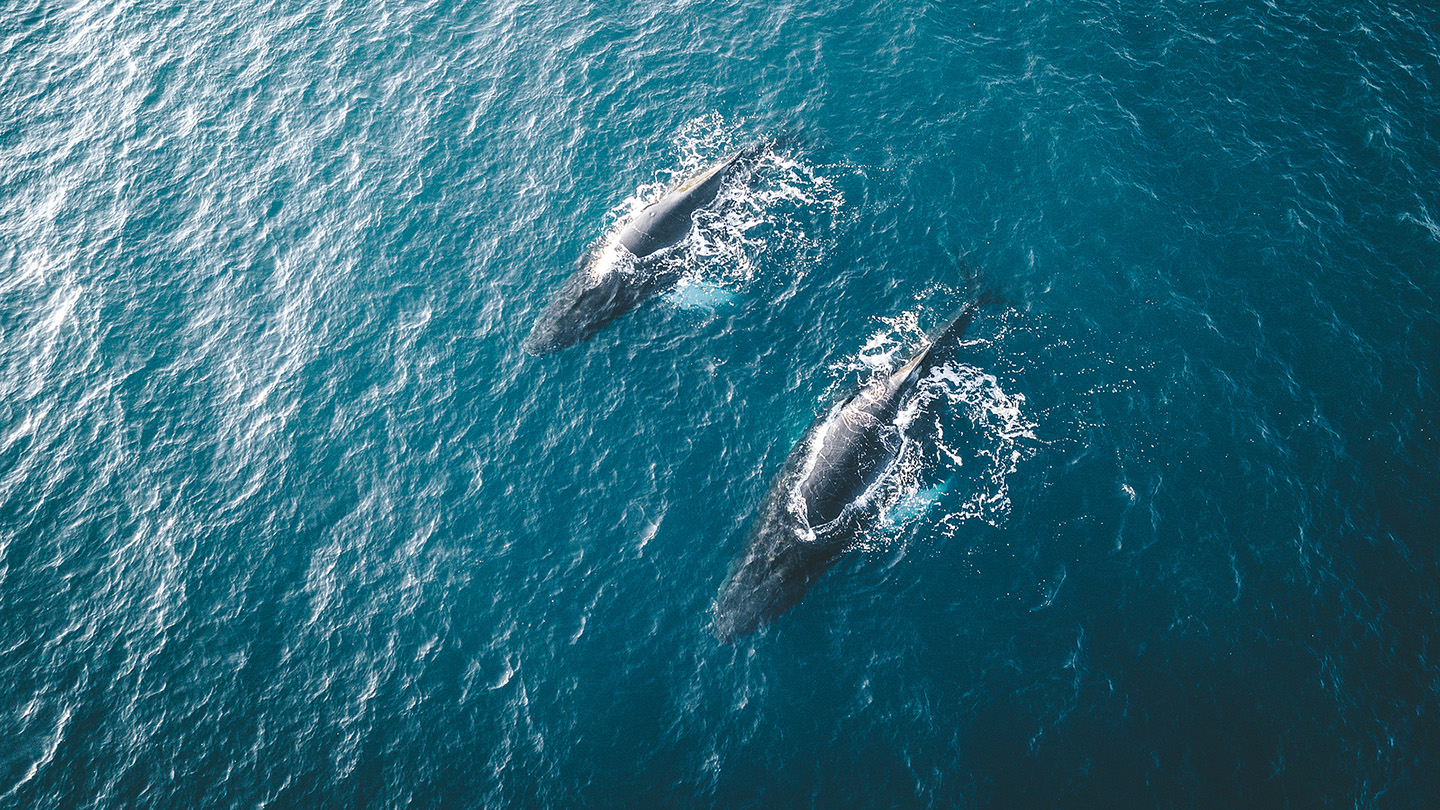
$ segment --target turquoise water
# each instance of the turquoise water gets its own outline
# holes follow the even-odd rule
[[[1440,789],[1437,247],[1440,243],[1440,15],[1423,4],[1149,3],[381,3],[15,3],[0,7],[0,807],[1426,807]],[[709,609],[769,481],[809,422],[852,386],[902,360],[966,295],[970,271],[1012,302],[980,314],[959,357],[933,380],[886,519],[792,610],[760,635],[722,646],[710,633]],[[680,247],[688,278],[577,348],[535,359],[520,349],[535,317],[590,243],[671,180],[759,137],[778,143]]]

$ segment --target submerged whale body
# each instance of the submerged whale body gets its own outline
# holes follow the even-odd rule
[[[894,373],[874,381],[818,418],[795,446],[757,512],[743,552],[737,558],[715,602],[713,632],[725,642],[755,631],[796,605],[812,585],[877,519],[880,506],[874,496],[877,486],[899,459],[905,438],[898,416],[912,401],[920,381],[953,351],[973,318],[978,302],[964,305],[926,347]]]
[[[588,251],[580,263],[580,268],[569,277],[545,307],[523,346],[530,354],[541,355],[582,342],[650,296],[679,280],[678,268],[666,265],[659,253],[683,240],[692,227],[694,213],[714,202],[726,179],[749,163],[756,150],[752,148],[735,153],[697,173],[644,208],[623,227]]]

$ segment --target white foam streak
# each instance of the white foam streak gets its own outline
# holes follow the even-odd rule
[[[975,519],[998,527],[1010,513],[1009,478],[1034,454],[1036,421],[1027,413],[1024,394],[1007,392],[997,377],[981,369],[961,363],[950,363],[936,368],[921,384],[918,395],[901,409],[896,424],[912,439],[919,415],[934,414],[927,442],[910,441],[889,477],[894,489],[881,516],[882,529],[864,543],[865,548],[882,549],[916,525],[938,523],[946,536],[952,536],[964,523]],[[838,381],[858,375],[886,374],[920,350],[929,339],[918,309],[879,319],[883,325],[865,341],[858,353],[832,366]],[[945,510],[940,518],[926,517],[934,507]],[[916,502],[926,492],[923,508]]]
[[[695,213],[695,226],[684,240],[664,252],[667,260],[683,268],[683,281],[715,285],[739,294],[774,261],[798,262],[799,266],[782,268],[790,276],[821,265],[834,235],[829,231],[847,209],[835,183],[822,170],[797,157],[765,148],[755,157],[753,170],[739,181],[726,181],[715,203]],[[712,112],[684,125],[675,139],[681,162],[664,181],[643,185],[609,212],[611,221],[602,251],[614,244],[620,231],[646,205],[725,156],[752,144],[755,136],[744,133],[742,121],[730,121]],[[830,221],[807,225],[799,224],[794,214],[800,210],[824,212]],[[603,255],[597,258],[597,268],[605,261]]]

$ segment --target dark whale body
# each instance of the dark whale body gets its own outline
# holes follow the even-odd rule
[[[921,380],[953,351],[972,320],[978,303],[964,305],[924,349],[893,374],[875,380],[816,420],[791,452],[755,517],[744,551],[736,560],[714,604],[714,635],[726,642],[753,632],[797,604],[812,585],[876,521],[880,505],[874,496],[879,482],[899,459],[905,438],[897,420],[902,409],[910,404]]]
[[[595,245],[581,260],[579,269],[571,275],[547,304],[524,343],[525,350],[534,355],[549,353],[584,341],[647,298],[679,280],[679,269],[666,264],[658,254],[684,239],[693,225],[693,214],[714,201],[726,179],[745,166],[756,152],[754,148],[736,153],[699,172],[642,209],[631,221],[609,238]]]

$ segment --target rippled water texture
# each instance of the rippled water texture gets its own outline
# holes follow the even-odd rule
[[[1440,244],[1440,17],[1427,3],[1141,2],[998,3],[193,3],[17,1],[0,4],[0,807],[1427,807],[1440,792],[1437,248]],[[707,613],[766,488],[808,423],[854,386],[902,361],[969,293],[969,274],[1011,301],[982,311],[957,359],[931,381],[883,523],[766,632],[719,645]],[[589,246],[670,181],[759,137],[777,146],[678,249],[686,279],[578,347],[538,359],[520,351],[534,318]]]

